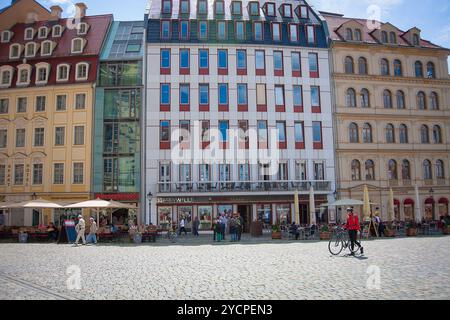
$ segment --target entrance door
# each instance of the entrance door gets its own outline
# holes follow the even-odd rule
[[[252,206],[248,205],[238,205],[238,211],[243,219],[244,222],[243,227],[243,233],[250,233],[250,225],[252,221]]]

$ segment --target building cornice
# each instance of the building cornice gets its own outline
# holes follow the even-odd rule
[[[408,84],[417,85],[435,85],[450,86],[450,79],[429,79],[425,78],[405,77],[382,76],[378,75],[365,75],[353,74],[337,73],[333,73],[332,76],[335,80],[360,81],[363,82],[371,82],[396,83]]]

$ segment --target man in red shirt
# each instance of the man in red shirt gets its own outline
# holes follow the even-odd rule
[[[354,215],[353,208],[348,208],[347,211],[348,215],[347,219],[346,228],[348,231],[349,237],[351,244],[351,255],[354,255],[354,247],[355,243],[360,249],[362,255],[364,253],[363,248],[359,242],[357,240],[357,235],[360,230],[360,228],[359,219],[357,215]]]

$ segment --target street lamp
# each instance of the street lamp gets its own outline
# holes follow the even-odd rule
[[[153,196],[152,192],[151,191],[147,194],[147,198],[149,202],[149,222],[150,226],[152,224],[151,221],[151,203]]]
[[[434,203],[435,205],[434,198],[434,190],[432,187],[429,191],[431,199],[432,199],[432,220],[434,219],[435,215],[435,208],[433,207],[435,207]]]
[[[32,200],[36,200],[37,196],[36,192],[35,191],[32,195]]]

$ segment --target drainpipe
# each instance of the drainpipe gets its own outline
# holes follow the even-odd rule
[[[141,221],[142,224],[148,224],[146,211],[148,206],[147,204],[146,179],[146,138],[147,134],[146,130],[147,124],[146,112],[147,108],[147,38],[148,16],[148,12],[144,16],[144,25],[143,48],[142,73],[142,86],[143,90],[142,95],[142,102],[140,114],[141,139],[141,163],[140,167],[141,173],[141,185],[140,187],[141,191],[140,193]]]

